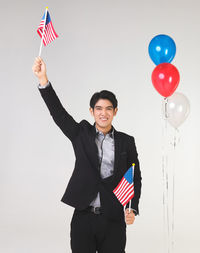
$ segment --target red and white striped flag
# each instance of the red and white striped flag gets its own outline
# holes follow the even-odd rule
[[[113,191],[113,192],[121,204],[124,206],[134,197],[134,178],[134,168],[135,164],[133,164],[128,170],[123,177],[117,186]]]
[[[44,46],[48,45],[51,42],[57,38],[58,36],[55,31],[51,20],[50,15],[48,11],[48,9],[44,14],[41,21],[39,26],[37,30],[37,32],[39,35],[43,40],[43,42]]]

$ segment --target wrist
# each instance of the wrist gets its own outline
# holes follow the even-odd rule
[[[39,78],[39,82],[41,86],[45,86],[48,82],[48,79],[46,75],[45,77]]]

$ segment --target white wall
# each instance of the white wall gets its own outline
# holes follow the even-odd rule
[[[84,118],[93,123],[88,111],[90,98],[93,93],[102,89],[112,90],[117,95],[119,102],[119,111],[114,123],[116,129],[130,134],[135,137],[140,160],[143,179],[142,195],[140,205],[140,216],[136,218],[135,224],[128,227],[127,252],[152,253],[163,253],[163,212],[162,195],[163,191],[162,174],[162,142],[161,97],[154,89],[151,82],[151,76],[154,66],[148,55],[148,44],[155,35],[162,33],[170,35],[176,41],[177,53],[173,62],[180,72],[181,81],[177,90],[187,96],[191,105],[191,114],[180,128],[180,141],[176,149],[175,168],[176,179],[175,190],[175,252],[188,253],[198,253],[200,249],[198,241],[200,229],[199,213],[200,209],[199,198],[199,181],[200,169],[198,152],[200,148],[199,140],[200,114],[199,92],[200,88],[200,48],[199,0],[181,1],[143,0],[139,1],[129,0],[80,0],[40,1],[36,0],[8,2],[1,0],[0,5],[1,40],[0,45],[1,96],[0,103],[1,116],[0,175],[0,251],[5,253],[70,252],[69,225],[73,209],[60,202],[61,198],[73,169],[74,157],[72,146],[53,122],[37,90],[37,81],[31,70],[34,58],[39,52],[40,40],[36,30],[47,4],[55,29],[59,36],[57,40],[43,50],[42,55],[47,64],[48,76],[64,105],[77,121]],[[169,153],[170,165],[174,162],[173,154]]]

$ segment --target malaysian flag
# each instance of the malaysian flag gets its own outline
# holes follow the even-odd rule
[[[116,196],[120,203],[124,206],[134,197],[134,181],[133,183],[134,177],[134,168],[135,164],[132,164],[132,165],[125,174],[117,186],[113,191],[113,192]]]
[[[45,46],[57,38],[58,36],[55,31],[53,27],[49,12],[47,11],[46,11],[43,16],[39,26],[37,30],[38,33],[40,37],[44,36],[43,39],[44,46]],[[45,21],[46,18],[46,23]],[[44,26],[45,23],[45,28]],[[44,32],[43,30],[44,28]]]

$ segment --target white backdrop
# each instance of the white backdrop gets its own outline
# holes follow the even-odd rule
[[[6,1],[0,0],[1,39],[0,44],[1,95],[0,104],[1,115],[0,182],[0,251],[6,253],[36,253],[70,252],[69,227],[73,209],[60,202],[74,166],[74,156],[71,144],[53,122],[37,90],[37,81],[31,70],[34,58],[39,52],[40,40],[36,30],[47,4],[55,29],[60,37],[43,50],[42,55],[47,64],[48,76],[66,109],[79,121],[84,118],[93,122],[88,110],[90,97],[96,91],[107,89],[115,92],[119,102],[119,111],[114,123],[115,129],[126,132],[135,137],[140,161],[143,180],[142,196],[140,203],[140,215],[136,219],[135,224],[127,228],[128,239],[126,252],[153,253],[163,252],[163,213],[162,194],[163,190],[162,175],[162,142],[161,97],[154,89],[150,79],[154,66],[148,55],[148,44],[155,35],[163,33],[171,36],[176,41],[177,53],[173,62],[180,72],[181,81],[177,90],[187,96],[191,105],[191,112],[188,118],[180,128],[180,141],[176,153],[175,218],[175,253],[198,253],[200,249],[198,241],[200,230],[199,214],[200,210],[199,197],[200,188],[199,184],[200,168],[199,150],[200,106],[199,98],[200,72],[200,23],[199,16],[200,4],[198,0],[171,0],[167,1],[159,0],[100,0],[74,0],[46,1],[30,0]]]

